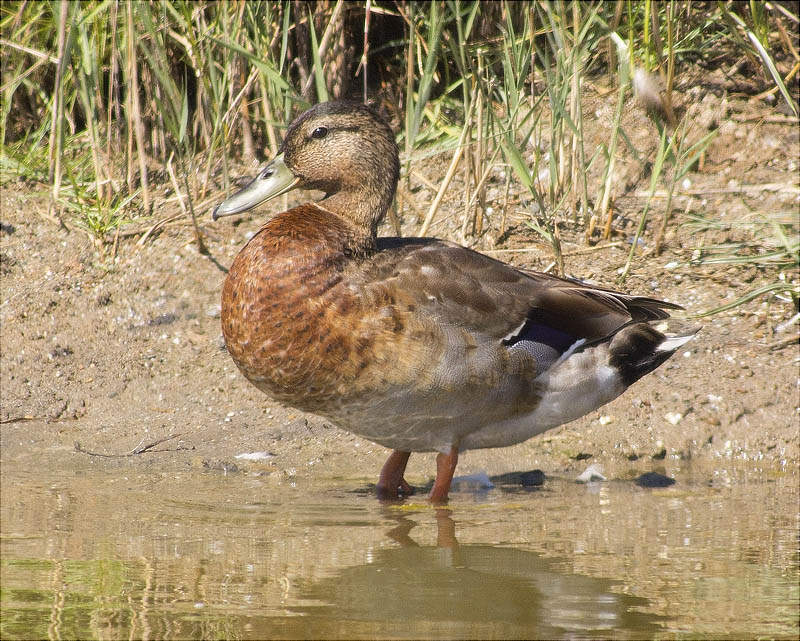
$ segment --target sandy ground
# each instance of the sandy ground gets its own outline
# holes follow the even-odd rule
[[[67,217],[71,229],[60,228],[41,215],[46,209],[46,186],[8,183],[2,187],[0,245],[0,371],[2,459],[7,482],[15,467],[79,470],[87,466],[214,470],[256,469],[277,483],[335,483],[358,490],[373,482],[388,451],[335,428],[322,419],[277,404],[256,390],[240,375],[224,348],[219,325],[219,298],[225,268],[267,215],[281,211],[280,203],[272,203],[235,221],[211,222],[208,212],[221,193],[197,205],[210,257],[199,254],[188,221],[166,224],[139,245],[140,234],[120,234],[118,245],[100,248]],[[796,468],[800,459],[798,376],[797,308],[787,295],[758,297],[729,311],[699,320],[702,332],[666,364],[599,411],[512,448],[470,452],[461,458],[459,474],[486,470],[490,475],[538,468],[551,475],[576,474],[590,463],[600,463],[610,478],[697,464],[715,475],[746,468],[765,472]],[[664,254],[638,256],[622,289],[683,304],[690,315],[721,305],[782,277],[797,284],[798,272],[743,264],[693,265],[690,259],[700,246],[757,240],[758,221],[772,217],[794,221],[793,234],[798,231],[798,127],[767,105],[729,98],[723,108],[717,95],[686,92],[682,99],[698,104],[697,128],[720,126],[700,171],[690,172],[679,188]],[[650,180],[630,158],[618,164],[614,246],[587,250],[572,225],[565,223],[562,230],[568,274],[612,287],[625,259]],[[489,186],[491,213],[483,236],[466,241],[500,258],[528,268],[543,269],[552,261],[549,251],[525,225],[524,200],[512,189],[505,234],[500,233],[502,178],[498,175]],[[457,239],[463,203],[458,181],[454,183],[430,235]],[[653,158],[656,141],[650,122],[629,114],[625,127],[645,157]],[[595,99],[596,122],[584,141],[590,151],[607,136],[605,112],[613,108],[614,95]],[[434,472],[433,454],[413,455],[407,477],[412,484],[426,484]],[[165,189],[164,202],[151,219],[133,220],[122,232],[142,230],[179,210]],[[449,158],[434,158],[418,168],[431,180],[443,174]],[[434,192],[411,176],[413,199],[426,209]],[[406,235],[417,229],[416,214],[401,211]],[[251,452],[268,452],[268,458],[253,462],[234,457]],[[664,198],[655,200],[652,221],[660,220]],[[648,228],[643,249],[650,252],[653,232]],[[292,203],[312,196],[298,193]]]

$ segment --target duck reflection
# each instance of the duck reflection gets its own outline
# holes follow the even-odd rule
[[[449,509],[435,509],[437,536],[436,545],[423,545],[413,539],[410,532],[420,524],[411,515],[387,508],[386,516],[397,522],[386,534],[400,547],[374,550],[368,564],[339,570],[335,575],[308,586],[303,591],[303,598],[327,604],[300,608],[305,613],[340,623],[342,633],[357,622],[385,622],[385,634],[393,629],[404,636],[441,636],[548,638],[613,636],[618,638],[650,636],[661,629],[658,617],[643,612],[648,600],[614,591],[615,582],[570,573],[558,567],[558,561],[519,548],[487,545],[459,544],[456,537],[456,524]],[[326,632],[336,635],[335,627]]]

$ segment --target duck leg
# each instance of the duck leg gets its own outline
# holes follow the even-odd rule
[[[446,502],[451,484],[458,460],[458,448],[454,446],[451,449],[449,454],[439,453],[437,456],[437,474],[429,499],[433,503],[442,503]]]
[[[414,492],[411,487],[404,479],[404,474],[407,463],[411,453],[407,451],[394,450],[388,458],[381,471],[379,479],[376,488],[377,495],[381,499],[394,499],[398,497],[398,489],[404,494],[410,494]]]

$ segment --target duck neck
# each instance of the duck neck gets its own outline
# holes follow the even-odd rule
[[[374,246],[378,227],[382,221],[394,196],[394,186],[389,189],[384,186],[384,190],[350,192],[342,190],[327,196],[318,202],[319,206],[341,218],[350,227],[355,239],[369,240],[369,246]]]

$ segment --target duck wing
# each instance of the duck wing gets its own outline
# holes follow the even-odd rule
[[[379,238],[379,250],[369,277],[375,282],[392,283],[392,289],[406,298],[412,298],[415,308],[446,326],[456,326],[475,334],[510,345],[520,341],[540,339],[571,344],[579,340],[591,343],[607,339],[629,324],[667,319],[671,310],[681,309],[679,305],[647,297],[629,295],[573,280],[515,268],[507,264],[458,245],[436,240]]]

